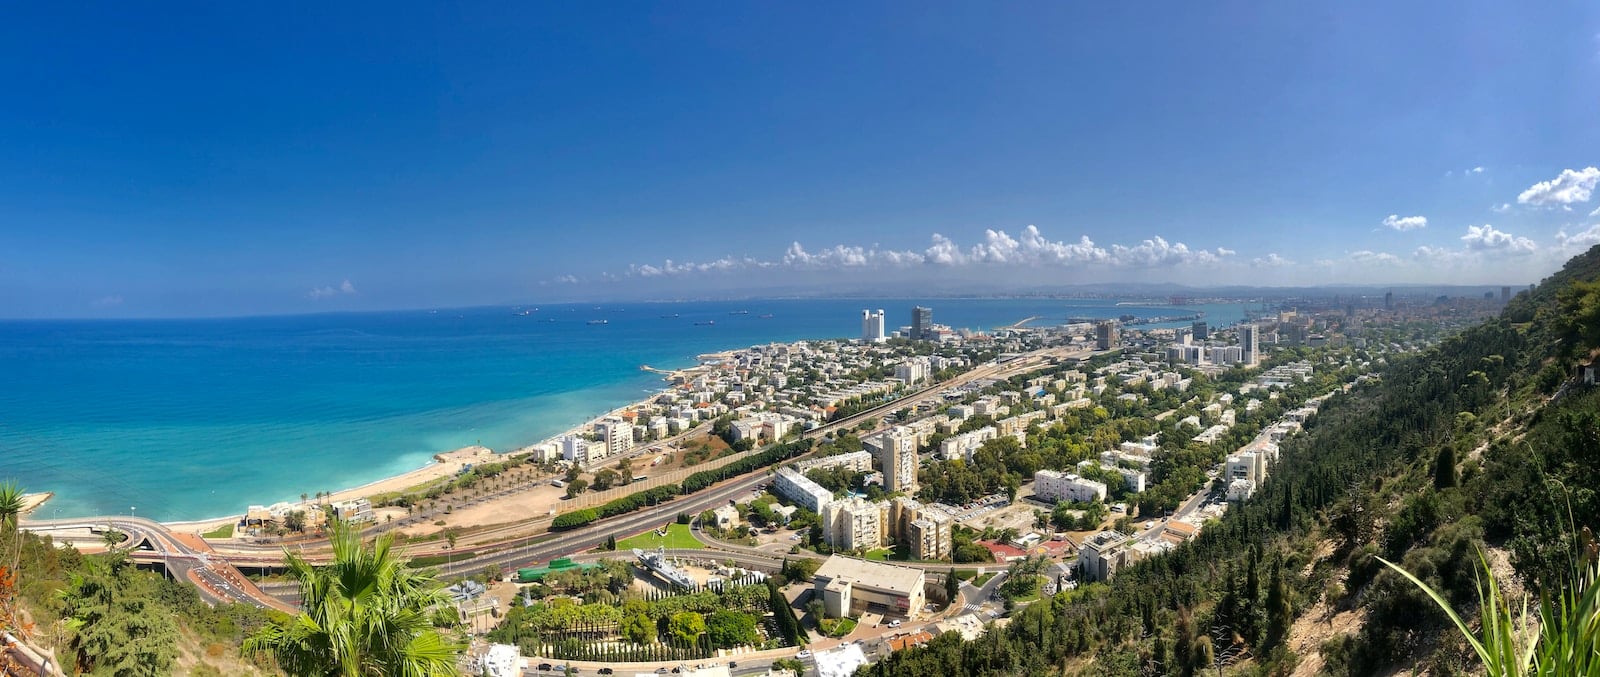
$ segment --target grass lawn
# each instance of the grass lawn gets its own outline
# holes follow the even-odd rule
[[[981,575],[977,576],[971,581],[971,585],[980,588],[996,575],[996,572],[989,572]]]
[[[956,576],[959,580],[966,581],[971,580],[976,574],[976,570],[972,569],[959,569],[954,571]]]
[[[1010,598],[1015,602],[1027,602],[1037,600],[1040,596],[1041,587],[1045,579],[1041,576],[1038,576],[1025,588],[1021,591],[1011,595]]]
[[[872,561],[887,561],[891,551],[886,548],[879,548],[868,551],[865,555],[865,559]]]
[[[667,534],[664,538],[657,535],[654,529],[629,538],[617,540],[617,551],[628,551],[634,548],[638,548],[642,550],[652,550],[664,545],[667,549],[699,549],[705,547],[702,543],[695,539],[688,525],[673,523],[668,527]]]
[[[827,636],[835,638],[843,637],[847,635],[855,629],[857,625],[857,621],[851,618],[831,619],[821,619],[821,628]]]
[[[203,533],[201,537],[211,539],[224,539],[231,538],[235,527],[235,523],[229,522],[212,531]]]

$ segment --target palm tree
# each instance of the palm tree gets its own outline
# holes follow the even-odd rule
[[[271,654],[288,674],[307,677],[361,677],[384,675],[411,677],[460,674],[455,660],[464,647],[434,629],[433,618],[439,609],[447,608],[449,600],[430,573],[411,570],[392,549],[392,534],[379,535],[370,545],[362,543],[359,533],[344,523],[332,524],[333,564],[316,568],[290,551],[285,553],[286,569],[298,583],[304,601],[301,613],[284,624],[270,624],[244,642],[245,652]]]
[[[25,491],[13,480],[0,481],[0,533],[8,536],[13,546],[13,550],[9,570],[15,572],[19,564],[20,554],[19,518],[24,505],[23,497]]]

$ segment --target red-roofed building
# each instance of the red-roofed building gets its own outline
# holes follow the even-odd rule
[[[926,631],[892,637],[888,639],[888,645],[891,652],[896,652],[907,648],[923,646],[934,637],[927,632]]]
[[[1009,562],[1025,558],[1027,555],[1026,551],[1006,544],[978,541],[977,543],[990,551],[994,555],[996,562]]]

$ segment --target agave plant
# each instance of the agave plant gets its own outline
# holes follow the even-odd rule
[[[1481,550],[1479,555],[1479,630],[1476,634],[1440,593],[1403,568],[1386,560],[1382,561],[1424,591],[1452,621],[1477,654],[1490,677],[1557,676],[1600,677],[1600,585],[1600,562],[1592,535],[1585,527],[1573,575],[1559,585],[1542,593],[1537,615],[1530,609],[1527,596],[1514,605],[1497,583]]]

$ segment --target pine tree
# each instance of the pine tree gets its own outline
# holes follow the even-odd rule
[[[609,551],[615,551],[617,548],[617,542],[614,534],[607,537],[606,548]]]
[[[959,594],[959,586],[960,582],[954,571],[947,571],[945,577],[945,589],[947,596],[947,604],[954,604],[958,598]]]

